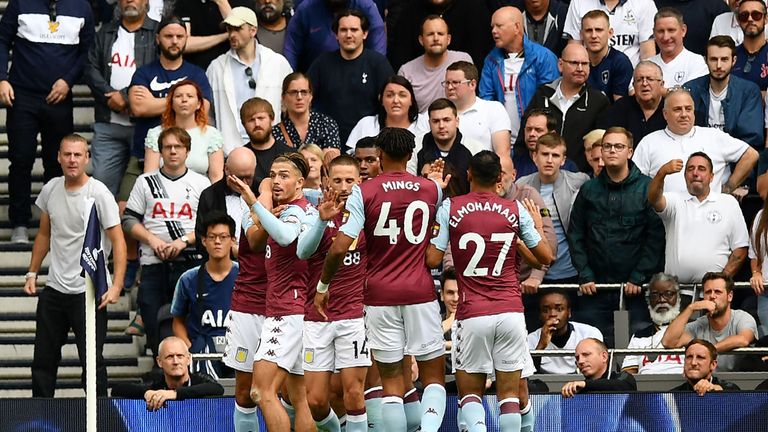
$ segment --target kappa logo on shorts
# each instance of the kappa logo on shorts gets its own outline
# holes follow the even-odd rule
[[[245,363],[245,362],[247,358],[248,350],[242,347],[238,347],[238,348],[235,355],[235,360],[239,363]]]
[[[278,327],[276,327],[272,329],[271,332],[277,334],[282,334],[282,330]]]
[[[279,345],[279,341],[274,337],[273,337],[266,342],[269,344]]]
[[[265,354],[265,356],[272,357],[276,357],[276,354],[274,350],[267,350]]]
[[[275,322],[282,322],[283,320],[283,318],[278,316],[279,317],[274,317],[273,320]]]
[[[313,362],[314,358],[314,349],[309,348],[304,350],[304,362],[310,364]]]

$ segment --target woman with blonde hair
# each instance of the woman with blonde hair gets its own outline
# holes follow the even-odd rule
[[[309,173],[305,180],[304,189],[310,189],[321,190],[323,186],[326,175],[326,168],[324,161],[325,153],[318,145],[311,143],[301,145],[298,150],[307,161],[309,165]]]

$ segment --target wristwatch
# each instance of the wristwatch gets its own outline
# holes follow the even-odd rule
[[[190,243],[189,239],[187,235],[183,235],[179,238],[187,245],[191,244]]]
[[[25,276],[25,280],[27,280],[31,278],[37,278],[37,273],[35,272],[30,272],[32,271],[28,272],[27,272]]]

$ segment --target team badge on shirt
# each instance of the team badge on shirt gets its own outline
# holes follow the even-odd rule
[[[440,225],[436,223],[433,225],[432,232],[432,237],[437,237],[440,231]]]
[[[606,71],[603,71],[601,76],[603,84],[606,85],[608,84],[610,76],[610,72],[608,70],[604,70]]]
[[[623,19],[625,23],[630,24],[635,24],[636,20],[636,19],[632,10],[627,10],[625,15]]]
[[[674,78],[676,82],[680,83],[684,83],[683,82],[685,78],[685,71],[677,71]]]
[[[345,210],[343,213],[342,220],[342,225],[346,223],[348,221],[350,214],[350,212]]]
[[[50,33],[54,33],[58,32],[59,27],[59,23],[54,21],[50,21],[48,24],[49,30]]]
[[[310,364],[313,362],[314,358],[314,349],[310,348],[308,348],[304,350],[304,362]]]
[[[239,363],[245,363],[247,357],[248,351],[248,350],[242,347],[238,347],[238,348],[235,355],[235,360]]]

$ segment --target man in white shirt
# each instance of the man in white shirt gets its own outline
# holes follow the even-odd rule
[[[664,164],[674,159],[686,159],[694,152],[701,151],[707,154],[713,165],[713,174],[712,187],[725,193],[730,193],[740,186],[757,162],[759,154],[746,143],[734,138],[718,129],[694,126],[695,118],[693,100],[686,89],[676,89],[669,92],[665,99],[663,113],[667,124],[667,128],[649,134],[639,142],[632,159],[643,174],[653,177]],[[664,183],[664,191],[686,192],[687,190],[683,173],[673,173]],[[736,164],[732,174],[729,166],[732,162]]]
[[[746,223],[738,203],[733,196],[709,189],[713,179],[712,161],[705,152],[693,152],[685,164],[685,180],[688,192],[662,192],[664,181],[667,175],[679,172],[683,169],[683,161],[679,159],[671,160],[659,169],[648,188],[648,200],[663,221],[666,233],[665,272],[678,275],[680,281],[684,283],[698,283],[705,273],[712,271],[722,272],[732,276],[738,271],[747,256],[749,241]]]
[[[660,53],[649,59],[662,68],[665,85],[669,88],[682,85],[691,80],[708,74],[709,71],[703,57],[688,50],[684,47],[683,40],[688,30],[683,20],[683,16],[677,9],[664,7],[657,12],[654,18],[654,39],[659,48]]]
[[[681,304],[679,285],[677,277],[666,273],[658,273],[653,275],[649,283],[647,299],[649,312],[653,324],[646,328],[635,333],[628,344],[629,349],[654,349],[663,348],[661,342],[669,323],[679,315]],[[680,374],[683,370],[683,356],[678,354],[660,355],[638,355],[627,355],[622,364],[622,371],[632,374]]]
[[[457,107],[460,123],[460,129],[463,135],[481,143],[485,150],[492,150],[501,158],[510,158],[511,122],[506,110],[500,102],[484,100],[476,96],[476,89],[479,77],[477,69],[471,62],[459,61],[448,66],[443,83],[446,98],[452,101]]]
[[[235,7],[223,22],[226,27],[231,49],[212,61],[206,72],[214,96],[213,108],[217,129],[223,134],[225,155],[229,154],[234,148],[242,146],[249,141],[248,135],[239,118],[240,107],[248,98],[259,97],[268,101],[280,113],[283,79],[293,71],[287,60],[281,55],[258,43],[256,37],[258,26],[255,11],[245,7]]]
[[[464,52],[448,50],[451,40],[448,25],[443,18],[437,15],[429,15],[423,20],[419,42],[424,49],[424,54],[406,63],[400,67],[398,74],[408,79],[412,84],[420,112],[424,113],[432,102],[439,98],[444,97],[444,92],[441,82],[449,65],[458,61],[472,62],[470,55]]]

